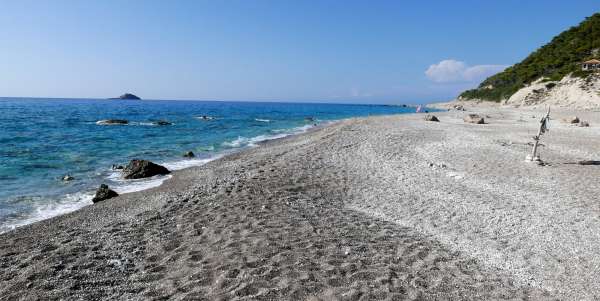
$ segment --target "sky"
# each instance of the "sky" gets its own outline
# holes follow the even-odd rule
[[[483,79],[521,60],[564,30],[579,23],[586,17],[600,11],[600,1],[515,1],[373,1],[287,0],[137,1],[26,1],[0,0],[0,97],[109,98],[128,92],[149,99],[271,101],[410,104],[449,100],[465,89],[476,87]]]

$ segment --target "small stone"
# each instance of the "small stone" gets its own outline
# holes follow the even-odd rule
[[[191,151],[186,151],[188,152],[184,153],[183,157],[190,158],[196,157],[195,156],[195,154]]]
[[[439,120],[435,115],[431,115],[429,114],[425,116],[425,119],[426,121],[439,122]]]
[[[580,121],[578,125],[580,127],[588,127],[590,126],[588,122],[586,121]]]
[[[567,123],[574,124],[576,124],[580,122],[580,119],[576,116],[572,116],[570,117],[564,118],[563,121]]]
[[[484,124],[485,122],[484,118],[476,114],[467,114],[463,119],[464,122],[469,123],[480,124]]]

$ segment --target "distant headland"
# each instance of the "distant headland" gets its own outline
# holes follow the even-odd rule
[[[127,93],[124,94],[117,98],[108,98],[111,99],[116,99],[133,100],[141,100],[141,98],[133,94]]]

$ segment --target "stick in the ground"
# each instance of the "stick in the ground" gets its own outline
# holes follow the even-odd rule
[[[531,155],[527,156],[526,160],[529,161],[534,162],[532,161],[540,162],[541,160],[537,154],[537,150],[540,138],[548,129],[549,116],[550,112],[550,107],[548,107],[548,109],[547,113],[540,121],[540,127],[537,135],[533,137],[534,141],[534,143]]]

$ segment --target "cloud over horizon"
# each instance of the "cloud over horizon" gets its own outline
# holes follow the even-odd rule
[[[425,75],[434,82],[439,83],[461,83],[469,82],[478,83],[490,76],[506,69],[509,66],[503,65],[480,65],[468,66],[465,62],[451,59],[443,60],[436,64],[433,64],[425,71]]]

